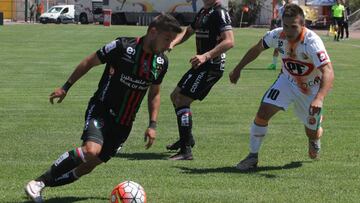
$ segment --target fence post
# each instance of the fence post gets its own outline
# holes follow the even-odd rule
[[[25,22],[27,22],[28,16],[28,0],[25,0],[25,10],[24,8],[25,14]]]

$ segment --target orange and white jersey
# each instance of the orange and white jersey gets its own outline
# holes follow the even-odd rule
[[[282,28],[278,28],[268,32],[263,38],[263,45],[265,49],[270,47],[278,49],[282,59],[282,72],[291,83],[295,87],[299,88],[301,92],[307,95],[315,94],[318,92],[320,83],[322,78],[322,74],[319,68],[331,62],[323,43],[319,36],[314,32],[304,27],[297,40],[293,42],[287,40]]]

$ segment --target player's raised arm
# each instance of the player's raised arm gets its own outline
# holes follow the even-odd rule
[[[190,27],[192,26],[188,26],[187,28],[182,31],[182,32],[177,35],[177,36],[172,42],[170,46],[169,50],[171,50],[176,46],[184,42],[190,38],[194,33],[194,30]]]
[[[248,50],[236,67],[230,72],[229,76],[230,82],[236,84],[240,77],[241,72],[244,67],[251,62],[257,58],[260,54],[260,53],[266,49],[263,44],[263,39],[261,39],[258,43]]]
[[[76,68],[63,86],[57,88],[50,94],[49,99],[50,103],[53,104],[55,98],[59,98],[58,99],[57,103],[61,103],[64,98],[65,98],[66,94],[72,85],[80,78],[88,72],[91,68],[100,64],[101,64],[101,62],[95,52],[81,61],[79,65]]]
[[[151,85],[149,89],[148,96],[148,101],[149,121],[149,125],[145,132],[144,136],[144,140],[148,143],[145,145],[146,149],[150,148],[154,142],[156,137],[156,126],[158,114],[160,106],[160,85]]]

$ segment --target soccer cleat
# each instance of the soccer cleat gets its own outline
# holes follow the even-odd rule
[[[179,140],[177,141],[172,144],[167,145],[166,148],[167,150],[171,150],[171,151],[180,149],[181,145],[181,141]],[[190,144],[191,148],[193,148],[195,144],[195,140],[192,138],[191,137]]]
[[[321,146],[321,144],[320,139],[309,139],[309,149],[308,153],[310,158],[313,159],[318,159],[319,157]]]
[[[241,171],[246,171],[251,170],[257,168],[258,160],[257,154],[255,155],[250,153],[246,158],[239,162],[236,166],[237,169]]]
[[[276,64],[271,64],[268,66],[268,70],[276,70]]]
[[[174,155],[170,157],[169,156],[169,160],[193,160],[193,158],[192,153],[185,153],[179,152]]]
[[[42,197],[41,193],[45,186],[45,185],[42,181],[38,181],[32,180],[25,186],[25,192],[29,198],[30,198],[36,203],[43,203],[44,201]]]
[[[192,151],[191,153],[191,148],[190,146],[186,146],[186,147],[182,149],[177,153],[176,154],[169,157],[169,160],[193,160]]]

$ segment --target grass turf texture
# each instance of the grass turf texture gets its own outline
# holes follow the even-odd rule
[[[323,124],[325,131],[322,141],[321,161],[312,161],[307,156],[307,141],[303,127],[292,111],[281,112],[272,120],[260,154],[259,170],[252,173],[240,173],[234,169],[235,164],[248,153],[248,131],[258,107],[262,95],[277,77],[279,70],[270,71],[265,68],[271,61],[272,50],[266,51],[243,71],[241,80],[236,86],[229,84],[228,73],[238,62],[248,48],[257,42],[264,33],[265,29],[235,29],[236,46],[228,53],[225,74],[203,102],[195,102],[192,106],[194,126],[193,130],[197,143],[193,151],[195,161],[169,161],[165,159],[171,154],[166,152],[165,145],[178,139],[176,119],[169,95],[181,77],[189,68],[188,61],[195,51],[193,38],[184,44],[177,47],[169,54],[170,67],[162,85],[162,102],[158,124],[158,135],[155,145],[149,150],[144,150],[143,133],[148,123],[146,100],[139,112],[131,134],[121,154],[94,170],[90,175],[82,177],[80,181],[64,187],[47,188],[44,193],[47,202],[108,202],[109,196],[114,186],[125,180],[132,180],[141,184],[145,189],[149,203],[196,202],[358,202],[360,198],[359,146],[360,98],[359,92],[360,64],[358,58],[360,54],[360,40],[333,42],[331,37],[322,36],[334,66],[336,77],[333,90],[325,101],[325,120]],[[133,27],[113,26],[109,28],[91,25],[48,25],[12,25],[0,27],[0,134],[1,138],[0,157],[0,202],[27,202],[23,190],[25,184],[43,172],[64,152],[80,145],[80,139],[87,102],[95,90],[104,66],[100,66],[93,69],[73,86],[62,104],[49,105],[48,96],[54,88],[63,84],[79,61],[105,44],[119,36],[142,36],[147,29],[143,27]]]

